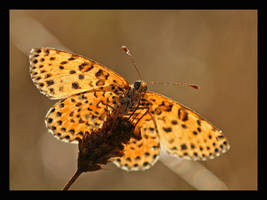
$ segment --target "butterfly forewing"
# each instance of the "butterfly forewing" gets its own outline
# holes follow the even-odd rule
[[[116,73],[108,69],[102,65],[90,59],[89,59],[63,51],[49,48],[36,48],[31,50],[30,55],[30,73],[33,81],[39,90],[50,98],[53,99],[58,99],[65,98],[74,94],[77,94],[81,92],[98,89],[102,89],[108,86],[116,86],[123,90],[126,86],[126,88],[130,85],[126,80]]]
[[[197,160],[205,160],[208,158],[213,158],[220,155],[221,153],[225,152],[229,149],[229,145],[225,137],[220,130],[219,130],[206,120],[201,117],[196,113],[188,108],[168,98],[158,94],[150,92],[146,92],[143,100],[144,103],[148,101],[151,104],[150,111],[155,119],[161,144],[169,153],[175,154],[181,157]]]

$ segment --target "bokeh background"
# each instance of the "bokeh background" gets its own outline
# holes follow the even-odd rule
[[[257,190],[257,14],[257,10],[35,10],[10,10],[10,145],[9,149],[10,163],[10,190],[56,190],[61,188],[76,170],[76,161],[78,149],[76,145],[67,144],[55,139],[48,133],[44,123],[44,118],[49,108],[56,102],[40,94],[32,82],[29,73],[28,53],[32,47],[51,47],[68,50],[96,60],[117,72],[131,82],[138,79],[138,75],[132,65],[128,56],[120,49],[120,45],[126,45],[132,52],[145,81],[153,80],[162,81],[176,81],[199,84],[201,90],[194,90],[188,87],[178,86],[150,85],[149,89],[165,95],[193,109],[223,130],[231,145],[231,150],[227,153],[216,159],[201,163],[223,181],[231,190]],[[72,187],[72,189],[116,189],[120,190],[129,189],[194,190],[192,186],[171,171],[159,161],[149,171],[126,173],[110,163],[105,170],[83,174]]]

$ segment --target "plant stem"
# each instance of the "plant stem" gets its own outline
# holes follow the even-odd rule
[[[82,172],[81,170],[77,169],[77,170],[70,180],[68,182],[64,187],[63,190],[68,190],[70,187],[80,175]]]

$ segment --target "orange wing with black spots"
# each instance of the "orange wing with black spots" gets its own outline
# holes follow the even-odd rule
[[[102,91],[100,92],[85,92],[78,94],[72,96],[56,103],[48,112],[46,116],[45,122],[47,127],[53,136],[63,141],[73,143],[78,143],[78,140],[82,138],[85,133],[90,133],[98,128],[102,127],[108,116],[112,111],[112,107],[115,107],[118,100],[118,96],[112,92],[108,92]]]
[[[160,155],[160,144],[159,137],[154,126],[154,124],[150,116],[146,114],[146,116],[142,118],[138,124],[136,125],[136,129],[140,130],[141,135],[141,139],[139,140],[132,138],[130,140],[124,147],[124,152],[123,150],[124,155],[122,157],[112,158],[113,163],[118,167],[122,169],[127,171],[131,171],[146,170],[153,166],[157,161]]]
[[[180,157],[197,160],[205,160],[209,157],[211,159],[227,151],[230,147],[227,140],[220,130],[219,130],[206,120],[201,117],[196,113],[188,108],[168,98],[158,94],[147,91],[141,102],[141,105],[150,105],[150,112],[153,116],[155,120],[160,140],[161,145],[170,153],[178,155]]]
[[[31,50],[29,58],[30,60],[30,71],[31,77],[33,81],[36,86],[41,92],[47,96],[52,99],[61,99],[76,94],[86,91],[99,89],[102,90],[116,90],[123,91],[124,89],[129,87],[129,83],[119,75],[93,60],[87,58],[62,51],[50,48],[36,48]]]

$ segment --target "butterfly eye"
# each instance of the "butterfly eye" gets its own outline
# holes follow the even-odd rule
[[[140,81],[136,81],[134,84],[134,87],[137,91],[140,87],[141,83]]]

